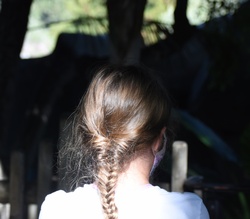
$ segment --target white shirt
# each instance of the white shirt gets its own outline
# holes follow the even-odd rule
[[[198,196],[192,193],[183,193],[169,192],[158,187],[159,186],[145,185],[120,191],[116,191],[115,200],[118,210],[118,218],[121,219],[210,219],[207,210],[202,201]],[[78,188],[75,191],[67,193],[61,190],[48,195],[42,205],[39,219],[53,219],[57,218],[64,219],[103,219],[102,209],[98,190],[94,184],[88,184]]]

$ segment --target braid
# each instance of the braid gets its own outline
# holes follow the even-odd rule
[[[118,212],[117,208],[115,204],[115,190],[118,177],[119,169],[119,165],[117,161],[119,161],[119,160],[113,151],[109,149],[115,150],[115,148],[111,146],[106,140],[103,141],[107,144],[104,148],[102,143],[97,146],[97,169],[96,182],[101,196],[102,206],[104,213],[106,219],[117,219],[118,217]]]
[[[117,219],[118,217],[117,212],[118,214],[117,206],[116,208],[115,201],[115,188],[117,180],[118,174],[116,168],[117,170],[117,168],[108,162],[99,169],[99,172],[97,176],[97,185],[99,189],[101,197],[102,202],[102,206],[104,213],[106,219]]]

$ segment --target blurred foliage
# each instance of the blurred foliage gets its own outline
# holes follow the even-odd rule
[[[107,15],[106,4],[104,0],[76,0],[72,1],[66,1],[66,9],[70,11],[74,16],[75,17],[87,16],[94,17],[106,17]]]
[[[67,9],[72,12],[75,16],[86,16],[97,17],[95,16],[102,17],[106,17],[107,15],[106,4],[104,0],[75,0],[73,1],[67,1]],[[175,0],[148,0],[146,6],[145,10],[144,15],[145,20],[148,20],[161,21],[161,15],[166,12],[166,10],[170,7],[175,4]]]
[[[40,21],[43,23],[51,22],[52,21],[68,19],[70,16],[71,20],[73,18],[85,16],[88,17],[106,17],[107,15],[106,2],[103,0],[77,0],[71,1],[61,0],[57,1],[49,0],[34,0],[33,4],[34,8],[31,15],[33,20],[33,17],[40,17]],[[162,14],[166,12],[167,8],[171,7],[175,4],[175,0],[148,0],[145,10],[144,16],[146,20],[150,20],[159,21]]]
[[[79,33],[83,33],[95,36],[95,35],[106,34],[108,29],[108,19],[107,21],[106,17],[89,17],[83,16],[85,17],[80,17],[76,19],[69,21],[67,27],[67,32]]]
[[[83,33],[93,35],[107,33],[108,27],[107,12],[105,2],[104,0],[76,0],[72,1],[60,0],[33,0],[33,2],[29,19],[28,32],[27,30],[25,41],[21,55],[23,58],[38,57],[42,55],[46,55],[54,50],[55,45],[59,34],[63,32],[74,33]],[[145,13],[149,18],[154,18],[157,14],[159,18],[161,14],[166,8],[166,3],[173,1],[171,0],[166,1],[162,0],[150,0],[146,8]],[[161,38],[165,35],[163,34],[156,36],[156,32],[152,34],[152,30],[158,30],[162,33],[167,29],[160,30],[158,26],[154,24],[150,25],[147,24],[143,31],[143,34],[146,38],[146,44],[156,42],[157,38]],[[148,36],[149,29],[151,32]]]
[[[170,8],[174,6],[175,6],[175,0],[148,0],[147,3],[145,10],[144,15],[145,20],[152,20],[162,22],[162,15]]]
[[[108,24],[107,17],[106,2],[103,0],[75,0],[71,1],[61,0],[33,0],[29,21],[29,26],[26,36],[25,45],[22,52],[23,57],[38,56],[45,53],[52,52],[56,43],[58,35],[62,32],[77,32],[95,35],[99,33],[101,34],[105,32]],[[160,39],[165,39],[169,32],[172,33],[173,17],[174,8],[176,4],[176,0],[148,0],[144,14],[145,26],[142,32],[143,37],[144,35],[146,46],[156,42]],[[199,24],[212,18],[218,15],[222,15],[229,12],[233,12],[238,7],[240,0],[189,0],[187,13],[191,23]],[[154,25],[151,21],[165,24]]]
[[[30,57],[41,56],[41,53],[47,53],[53,51],[59,34],[63,32],[74,33],[82,33],[91,35],[95,35],[107,33],[108,29],[108,25],[106,5],[104,0],[77,0],[71,1],[59,0],[55,1],[51,0],[34,0],[32,6],[29,22],[29,25],[24,46],[22,53],[22,57]],[[161,39],[165,39],[168,34],[171,27],[170,25],[162,24],[157,21],[161,20],[162,14],[166,12],[167,7],[173,6],[175,2],[174,0],[148,0],[145,10],[145,24],[142,31],[146,46],[154,43]],[[47,49],[47,52],[42,51]],[[36,56],[31,54],[36,53]]]
[[[231,14],[234,13],[239,6],[240,4],[240,0],[205,0],[207,1],[203,1],[203,2],[199,7],[199,11],[198,16],[201,15],[201,12],[205,11],[209,12],[205,14],[208,16],[206,18],[207,21],[214,18],[223,16],[227,14]]]

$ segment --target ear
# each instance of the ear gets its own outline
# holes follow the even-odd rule
[[[163,136],[166,130],[166,127],[164,126],[161,131],[159,135],[154,142],[154,144],[152,146],[152,150],[154,155],[161,149],[159,148],[162,143],[163,139]]]

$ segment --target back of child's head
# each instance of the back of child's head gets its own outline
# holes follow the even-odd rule
[[[76,118],[74,122],[73,133],[71,141],[71,146],[67,150],[70,155],[70,160],[76,159],[71,170],[76,169],[75,177],[77,177],[76,182],[82,180],[87,182],[92,181],[96,183],[101,195],[102,204],[104,212],[106,218],[117,218],[117,211],[114,199],[114,192],[119,175],[134,158],[136,156],[150,146],[154,140],[158,137],[163,127],[167,127],[170,111],[170,107],[167,94],[160,83],[148,69],[136,66],[105,66],[97,71],[91,82],[89,87],[78,109]]]

